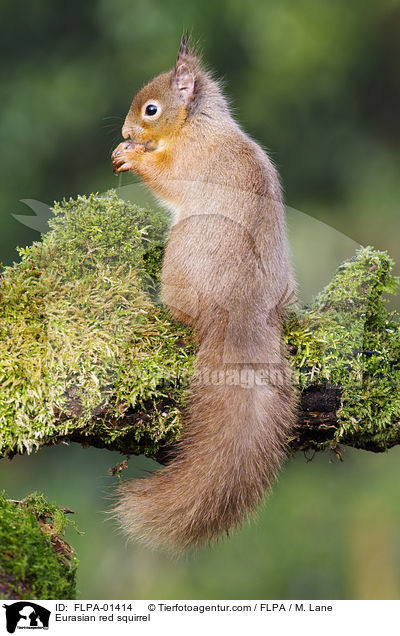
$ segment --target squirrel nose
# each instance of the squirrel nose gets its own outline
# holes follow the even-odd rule
[[[133,127],[130,122],[128,116],[127,116],[124,122],[122,129],[122,135],[124,139],[128,139],[131,136],[133,136]]]
[[[141,131],[140,127],[131,121],[130,122],[128,117],[127,117],[122,128],[122,135],[124,139],[129,139],[127,138],[135,139],[140,136]]]

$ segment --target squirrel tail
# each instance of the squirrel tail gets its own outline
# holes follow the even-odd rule
[[[285,454],[286,441],[295,417],[295,399],[288,362],[285,355],[281,353],[279,364],[275,366],[275,378],[266,378],[265,370],[259,371],[260,364],[229,365],[229,370],[216,364],[216,355],[211,336],[202,342],[196,361],[197,369],[191,383],[189,402],[186,412],[187,427],[178,445],[178,453],[166,467],[148,477],[124,482],[119,489],[120,499],[114,511],[124,531],[154,547],[166,547],[177,552],[209,542],[237,527],[253,512],[273,483]],[[272,334],[266,329],[261,332],[261,341],[255,344],[267,352]],[[249,349],[244,336],[241,346],[248,355]],[[280,342],[280,334],[274,330]]]

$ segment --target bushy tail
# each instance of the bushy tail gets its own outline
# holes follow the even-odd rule
[[[287,361],[283,355],[280,365],[272,370],[257,369],[258,364],[219,370],[215,368],[214,354],[204,342],[197,358],[197,372],[191,386],[190,402],[186,414],[187,428],[179,444],[179,452],[167,467],[146,478],[125,482],[120,489],[120,499],[115,511],[127,533],[155,547],[163,546],[178,551],[210,541],[239,525],[252,513],[272,484],[285,453],[285,445],[290,428],[294,420],[295,404]]]

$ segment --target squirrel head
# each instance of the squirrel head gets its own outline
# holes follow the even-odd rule
[[[211,118],[223,109],[228,112],[227,106],[217,84],[202,67],[201,60],[189,44],[188,37],[184,34],[181,40],[175,66],[172,70],[158,76],[140,90],[134,98],[122,129],[124,139],[130,138],[137,143],[144,144],[151,150],[166,145],[169,140],[179,135],[180,129],[190,120],[197,117],[206,117]]]

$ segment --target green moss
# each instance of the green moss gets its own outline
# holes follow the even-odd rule
[[[3,271],[0,286],[0,456],[30,451],[65,438],[131,453],[143,453],[152,456],[179,436],[181,424],[180,414],[185,397],[186,381],[193,367],[195,346],[189,331],[169,319],[158,298],[161,263],[168,221],[162,213],[143,209],[119,199],[113,191],[103,196],[92,195],[56,204],[50,232],[39,242],[20,250],[21,261]],[[325,444],[341,442],[379,449],[399,441],[400,401],[400,335],[398,318],[386,310],[384,299],[386,292],[396,292],[397,282],[391,274],[392,262],[386,253],[366,248],[339,268],[331,283],[319,295],[311,306],[290,316],[285,326],[285,337],[293,353],[293,364],[300,389],[327,382],[342,387],[342,403],[335,439]]]
[[[20,250],[21,262],[4,270],[0,290],[0,455],[34,450],[47,443],[53,443],[72,433],[79,439],[102,435],[105,446],[127,449],[128,436],[130,452],[156,453],[160,445],[174,439],[179,429],[179,409],[170,407],[160,411],[159,404],[167,389],[169,398],[179,403],[180,383],[177,377],[188,365],[190,357],[185,345],[188,334],[183,328],[172,325],[160,303],[156,303],[159,266],[167,225],[166,219],[161,215],[120,200],[111,192],[104,196],[81,197],[55,205],[51,229],[41,242]],[[136,412],[133,421],[122,427],[113,424],[123,416],[129,423],[129,412]]]
[[[396,293],[400,281],[391,274],[393,263],[387,254],[368,247],[360,249],[355,257],[339,267],[332,281],[317,297],[311,307],[291,317],[286,326],[286,339],[295,351],[294,362],[299,386],[303,389],[313,384],[329,383],[342,387],[342,403],[339,413],[339,424],[334,442],[354,445],[362,448],[385,449],[400,441],[400,329],[398,315],[386,309],[386,293]]]
[[[47,502],[44,497],[35,493],[20,502],[6,501],[4,494],[0,494],[0,598],[58,599],[63,598],[67,599],[75,597],[75,582],[77,559],[72,549],[62,538],[67,521],[65,513],[58,507]]]

